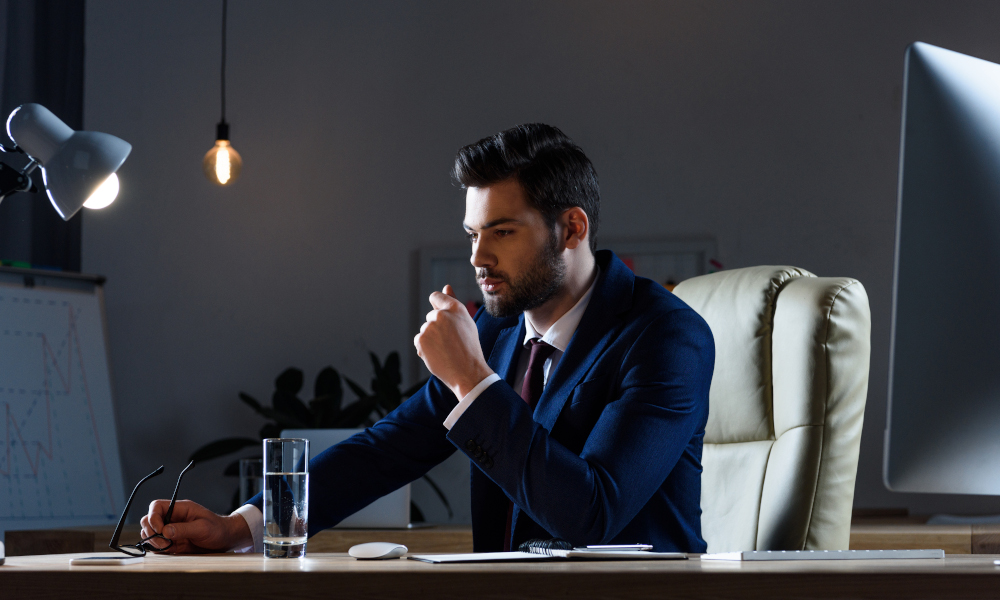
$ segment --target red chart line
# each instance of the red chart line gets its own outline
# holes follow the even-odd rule
[[[41,335],[42,341],[43,379],[48,437],[47,445],[37,441],[26,441],[23,436],[17,423],[12,415],[9,402],[5,402],[6,470],[0,468],[0,475],[11,475],[11,466],[12,428],[25,453],[32,473],[37,476],[42,454],[51,461],[53,448],[49,366],[49,362],[59,377],[64,393],[69,394],[72,390],[72,366],[73,346],[75,345],[84,393],[104,478],[113,512],[117,510],[104,455],[88,385],[73,308],[69,305],[69,324],[66,338],[67,352],[67,361],[66,376],[63,375],[56,355],[44,334]],[[35,444],[35,454],[33,460],[29,448],[31,444]]]
[[[114,512],[116,509],[108,472],[106,465],[96,421],[86,376],[86,372],[83,366],[82,354],[72,309],[70,309],[70,320],[73,337],[76,343],[76,347],[81,374],[82,383],[84,387],[88,410],[89,410],[96,443],[110,503]]]
[[[10,404],[5,402],[6,461],[6,469],[0,469],[0,475],[10,475],[12,471],[11,462],[11,428],[13,427],[16,436],[24,452],[33,475],[37,476],[40,465],[41,455],[44,454],[50,461],[52,457],[51,414],[49,405],[50,397],[47,377],[43,377],[45,393],[48,435],[48,444],[44,445],[38,441],[26,441],[20,429],[11,413]],[[43,335],[42,353],[43,365],[43,371],[47,362],[46,349],[47,343]],[[34,459],[29,448],[33,443],[35,447]]]

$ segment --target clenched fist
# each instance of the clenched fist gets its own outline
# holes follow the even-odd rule
[[[484,358],[476,326],[464,305],[454,297],[454,292],[450,285],[445,285],[443,292],[433,292],[430,297],[430,302],[434,309],[427,314],[426,321],[414,339],[415,349],[431,373],[448,386],[459,400],[469,393],[478,383],[493,373]]]

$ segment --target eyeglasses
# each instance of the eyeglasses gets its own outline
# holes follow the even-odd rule
[[[143,539],[137,544],[122,546],[118,544],[122,528],[133,500],[140,486],[147,480],[163,473],[165,467],[162,466],[143,478],[137,483],[128,500],[109,544],[110,548],[134,557],[144,557],[147,551],[160,551],[168,549],[173,542],[161,534],[155,534]],[[180,473],[169,505],[163,519],[164,526],[170,523],[176,500],[181,480],[186,472],[196,464],[192,460]],[[164,539],[168,544],[160,549],[149,542],[154,539]]]

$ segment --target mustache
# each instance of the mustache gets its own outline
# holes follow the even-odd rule
[[[477,280],[482,280],[488,278],[496,279],[500,280],[504,282],[508,282],[508,278],[505,273],[498,271],[492,271],[486,268],[481,268],[476,270],[476,274]]]

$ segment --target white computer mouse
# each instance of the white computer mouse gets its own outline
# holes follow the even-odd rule
[[[348,554],[357,559],[369,560],[374,559],[383,559],[398,558],[406,554],[408,550],[406,546],[399,544],[384,542],[372,542],[356,545],[350,548]]]

